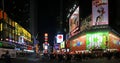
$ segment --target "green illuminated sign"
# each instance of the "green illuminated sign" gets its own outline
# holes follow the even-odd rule
[[[2,47],[2,43],[0,41],[0,47]]]
[[[91,49],[98,48],[102,48],[102,49],[106,48],[106,45],[105,45],[108,40],[108,34],[110,33],[106,32],[97,32],[93,33],[87,33],[86,46],[87,49],[93,48]]]

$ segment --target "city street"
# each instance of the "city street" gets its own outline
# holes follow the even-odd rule
[[[0,0],[0,63],[120,63],[120,15],[120,6],[120,0],[52,0],[21,0]]]
[[[106,58],[100,58],[90,59],[86,59],[85,61],[85,59],[81,61],[79,60],[73,60],[69,61],[65,60],[62,61],[54,59],[52,60],[48,60],[50,59],[43,57],[45,58],[40,57],[36,57],[32,55],[33,56],[25,57],[17,57],[16,59],[12,59],[12,63],[120,63],[120,59],[115,59],[113,58],[109,60]],[[0,62],[0,63],[4,63],[1,59]]]
[[[21,58],[13,60],[12,59],[12,63],[69,63],[71,62],[65,61],[56,61],[58,60],[54,61],[56,60],[52,61],[47,59],[43,60],[42,60],[38,58],[31,58],[21,59],[23,58],[19,59]],[[120,63],[120,60],[113,59],[109,60],[104,58],[105,59],[101,58],[103,59],[98,58],[100,59],[92,59],[80,61],[72,60],[71,63],[116,63]]]

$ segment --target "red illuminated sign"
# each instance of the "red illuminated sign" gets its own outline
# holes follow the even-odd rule
[[[58,34],[57,37],[57,43],[61,43],[63,40],[63,34]]]

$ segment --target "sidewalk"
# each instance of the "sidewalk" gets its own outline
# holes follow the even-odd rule
[[[35,55],[37,54],[31,54],[33,55],[25,56],[20,56],[15,59],[27,60],[36,61],[40,60],[40,57],[38,56]]]

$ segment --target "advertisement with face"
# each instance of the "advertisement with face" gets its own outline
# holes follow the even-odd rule
[[[106,43],[107,43],[109,39],[107,30],[106,32],[96,32],[92,33],[92,32],[86,34],[87,36],[86,41],[86,45],[87,49],[105,49],[106,47]]]
[[[92,25],[107,25],[108,23],[108,0],[92,0],[92,21],[93,21]]]
[[[73,36],[75,33],[79,28],[79,7],[76,7],[78,8],[74,11],[69,20],[69,31],[71,36]]]

